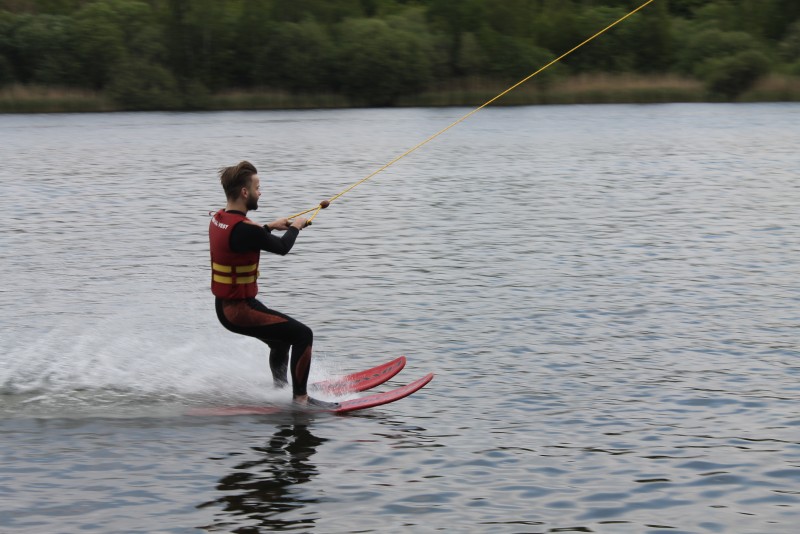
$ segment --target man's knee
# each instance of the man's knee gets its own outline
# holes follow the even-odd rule
[[[313,344],[313,331],[307,326],[303,324],[299,324],[298,333],[299,341],[304,344],[311,345]]]

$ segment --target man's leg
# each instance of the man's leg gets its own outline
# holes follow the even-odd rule
[[[275,387],[280,389],[288,386],[288,379],[287,377],[289,361],[289,353],[291,346],[287,343],[273,341],[267,342],[270,348],[269,359],[269,363],[273,378]]]
[[[337,403],[322,403],[308,397],[307,386],[312,353],[313,333],[311,329],[302,323],[282,313],[268,308],[256,299],[250,299],[239,301],[222,301],[217,299],[217,314],[220,321],[227,329],[237,333],[257,338],[270,345],[270,366],[274,377],[285,377],[285,367],[282,375],[280,362],[287,360],[285,353],[277,353],[278,344],[285,347],[291,346],[291,370],[293,395],[296,402],[303,404],[323,404],[328,408],[335,407]],[[275,359],[271,358],[275,353]]]

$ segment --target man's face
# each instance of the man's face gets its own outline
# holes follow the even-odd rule
[[[251,181],[250,187],[247,189],[247,193],[246,206],[248,210],[258,210],[258,200],[261,194],[260,189],[260,180],[257,175],[253,175]]]

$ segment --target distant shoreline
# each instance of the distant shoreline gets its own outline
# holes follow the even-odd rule
[[[671,75],[614,75],[600,74],[570,77],[544,83],[532,81],[516,89],[495,102],[492,106],[538,105],[706,102],[800,102],[800,77],[772,75],[761,80],[752,88],[733,101],[712,97],[700,81]],[[298,94],[280,90],[233,90],[197,97],[195,105],[180,108],[131,110],[118,105],[104,94],[74,89],[22,86],[13,86],[0,89],[0,114],[36,113],[69,113],[135,111],[222,111],[247,110],[338,109],[367,107],[337,94]],[[436,107],[459,106],[476,107],[493,98],[509,86],[483,80],[459,80],[445,83],[419,94],[399,99],[392,107]]]

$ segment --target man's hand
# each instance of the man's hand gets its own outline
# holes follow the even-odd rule
[[[280,218],[282,219],[277,219],[267,225],[270,230],[277,230],[281,231],[289,229],[290,224],[287,218]]]
[[[293,220],[291,224],[291,225],[299,230],[300,230],[307,226],[309,221],[305,218],[303,217],[299,217]]]

